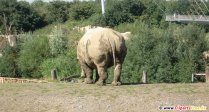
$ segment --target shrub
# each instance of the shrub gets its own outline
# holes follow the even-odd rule
[[[46,36],[39,36],[33,37],[30,35],[26,35],[29,37],[24,37],[24,40],[22,44],[21,43],[21,48],[20,55],[18,59],[18,65],[22,73],[22,76],[25,77],[38,78],[42,77],[41,73],[40,72],[39,67],[41,63],[45,59],[50,56],[49,46],[48,44],[48,40]]]
[[[95,13],[96,13],[96,8],[97,8],[93,3],[89,2],[79,2],[77,3],[78,2],[74,3],[70,9],[70,17],[74,20],[81,20],[88,19],[90,17]]]
[[[120,10],[115,11],[109,10],[105,13],[104,19],[103,17],[104,23],[105,24],[101,26],[108,26],[113,27],[118,25],[122,23],[128,22],[132,22],[134,21],[130,14],[128,13],[121,12]]]
[[[60,26],[59,29],[56,25],[55,27],[52,31],[51,35],[49,37],[49,43],[50,51],[53,56],[59,56],[57,55],[62,54],[66,52],[68,45],[67,47],[68,42],[67,38],[64,36],[64,32],[62,30]]]
[[[46,20],[48,23],[52,23],[56,22],[61,23],[67,21],[68,17],[69,10],[68,9],[68,3],[64,1],[53,1],[48,4],[50,5],[47,5],[47,8],[48,12],[46,16]]]
[[[45,24],[43,18],[42,18],[31,8],[29,3],[25,2],[22,1],[18,2],[15,0],[9,0],[11,1],[5,0],[1,0],[0,3],[0,20],[3,21],[3,15],[5,15],[7,23],[6,21],[6,23],[7,25],[12,24],[12,31],[14,32],[29,31],[33,31],[38,28],[43,27]],[[3,25],[1,22],[0,23],[0,25]]]
[[[122,80],[127,83],[138,83],[141,81],[142,71],[147,71],[148,79],[149,83],[164,82],[168,83],[181,82],[190,82],[191,74],[198,71],[204,71],[204,64],[201,58],[201,53],[207,49],[206,41],[204,39],[204,30],[194,25],[181,26],[171,25],[167,30],[161,30],[157,28],[151,28],[146,25],[140,25],[139,32],[127,43],[128,49],[128,53],[124,64]]]
[[[49,3],[45,2],[41,0],[36,0],[32,2],[31,5],[32,9],[42,18],[45,24],[49,23],[49,20],[48,22],[46,17],[49,13],[48,6]]]
[[[77,60],[76,52],[76,48],[78,39],[82,36],[81,33],[74,31],[65,32],[66,28],[62,26],[58,26],[60,27],[55,27],[52,31],[51,36],[53,36],[49,38],[49,45],[50,55],[51,53],[52,57],[46,59],[40,64],[39,68],[41,73],[44,78],[50,78],[50,72],[52,69],[56,69],[58,72],[58,78],[61,78],[74,75],[78,75],[79,77],[80,71],[80,67]],[[67,27],[72,27],[71,25]]]
[[[58,77],[59,79],[69,76],[75,75],[80,76],[79,73],[80,75],[80,69],[76,56],[75,51],[74,53],[70,53],[67,55],[61,55],[55,58],[51,58],[43,61],[40,66],[41,73],[44,77],[45,78],[49,79],[51,76],[50,77],[50,72],[52,69],[56,69],[58,72]]]
[[[149,0],[145,2],[148,2],[146,3],[145,3],[145,7],[146,7],[142,14],[142,17],[141,15],[140,19],[147,24],[149,24],[154,26],[158,26],[165,21],[163,15],[166,15],[163,13],[165,13],[164,11],[165,9],[163,5],[161,4],[156,5],[156,1]],[[160,1],[158,2],[162,2],[164,1]]]
[[[9,77],[19,77],[17,69],[16,60],[16,54],[17,56],[16,52],[16,48],[12,47],[8,45],[4,48],[2,55],[3,54],[2,58],[1,56],[0,59],[0,76]]]
[[[94,24],[98,24],[98,22],[100,22],[99,24],[103,26],[108,26],[113,27],[118,25],[122,23],[127,23],[134,22],[134,18],[137,16],[140,16],[145,8],[143,4],[138,0],[124,0],[122,1],[107,1],[107,6],[108,6],[106,11],[104,15],[104,16],[97,17],[99,21],[95,21],[96,23]]]

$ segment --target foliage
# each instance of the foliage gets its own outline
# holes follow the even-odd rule
[[[184,14],[188,12],[186,11],[191,11],[193,8],[194,4],[188,0],[180,0],[178,1],[173,1],[166,3],[166,10],[168,14],[173,14],[175,13],[180,14]],[[192,12],[191,12],[191,13],[195,14]]]
[[[151,28],[146,25],[138,25],[141,27],[138,32],[138,34],[134,36],[128,45],[128,52],[125,63],[123,69],[123,73],[122,80],[125,82],[138,83],[141,81],[142,71],[147,71],[149,83],[158,82],[190,82],[191,74],[197,71],[204,71],[204,67],[200,66],[204,64],[201,58],[201,52],[207,49],[206,43],[204,39],[204,32],[201,28],[195,27],[192,25],[184,26],[180,26],[172,25],[166,30],[162,30],[155,28]]]
[[[159,26],[161,25],[161,21],[164,21],[163,17],[165,8],[163,4],[159,4],[159,3],[163,2],[160,0],[158,4],[159,5],[156,5],[156,1],[151,0],[147,0],[149,1],[146,1],[146,3],[144,3],[146,8],[145,9],[143,12],[142,16],[140,16],[140,20],[146,23],[147,24],[153,25],[155,26]]]
[[[21,44],[21,48],[20,55],[18,59],[18,64],[20,71],[21,69],[22,75],[23,77],[27,77],[38,78],[42,77],[40,73],[39,66],[43,60],[44,60],[51,55],[49,55],[50,50],[49,49],[48,40],[46,36],[37,36],[33,37],[30,35],[25,35],[28,37],[23,37],[24,39],[23,43]]]
[[[68,42],[65,36],[64,35],[63,31],[62,30],[60,26],[59,29],[56,25],[55,27],[52,31],[51,35],[49,37],[49,43],[50,51],[53,56],[57,56],[57,55],[65,53],[65,50],[66,52]]]
[[[7,45],[3,51],[2,55],[3,54],[2,58],[1,56],[0,59],[0,76],[13,77],[18,77],[17,71],[16,60],[15,55],[16,57],[16,48],[12,47],[8,45]]]
[[[67,21],[68,17],[69,10],[67,9],[69,8],[67,3],[64,1],[54,1],[50,2],[47,6],[47,8],[48,12],[46,16],[46,21],[49,23],[57,22],[61,23]]]
[[[121,1],[107,1],[108,6],[106,11],[104,15],[105,16],[99,17],[99,21],[95,21],[98,22],[102,22],[100,23],[94,23],[97,24],[101,24],[103,26],[108,26],[113,27],[118,25],[122,23],[131,22],[133,22],[135,16],[140,16],[142,13],[145,7],[144,6],[139,0],[125,0]]]
[[[71,5],[70,11],[70,15],[73,20],[82,20],[87,19],[93,15],[98,9],[96,8],[99,8],[95,5],[94,4],[93,2],[75,2],[75,3]]]
[[[208,26],[204,25],[191,24],[187,25],[175,24],[169,23],[164,20],[164,15],[176,13],[179,14],[184,14],[191,9],[194,10],[191,1],[185,0],[172,1],[168,2],[161,0],[157,2],[150,0],[106,0],[106,11],[103,17],[101,14],[100,0],[84,2],[76,1],[70,3],[62,1],[45,2],[38,0],[31,4],[24,2],[18,2],[15,0],[0,0],[0,32],[5,34],[5,29],[3,25],[4,21],[3,15],[5,14],[6,20],[6,24],[9,26],[12,22],[12,33],[16,32],[34,31],[32,35],[30,34],[20,37],[20,42],[16,49],[8,46],[4,49],[3,56],[0,60],[0,69],[1,75],[12,77],[22,76],[25,77],[40,78],[42,77],[49,78],[51,69],[57,69],[59,78],[80,74],[80,68],[76,56],[76,45],[82,34],[72,29],[76,26],[82,26],[92,24],[112,27],[116,30],[122,32],[132,31],[132,37],[127,43],[128,49],[128,53],[123,66],[122,78],[122,82],[127,83],[140,83],[141,81],[142,72],[146,71],[148,75],[148,81],[151,83],[164,82],[168,83],[183,82],[190,82],[190,77],[193,72],[203,72],[205,64],[201,56],[202,52],[208,50],[208,36],[204,36],[209,30]],[[107,82],[111,83],[113,76],[113,67],[109,71],[109,78]],[[202,8],[206,16],[208,13],[206,9]],[[47,27],[36,30],[36,29],[46,25],[49,24]],[[198,2],[201,7],[205,7],[202,3]],[[189,14],[196,14],[194,11]],[[209,5],[205,2],[208,7]]]
[[[0,18],[3,23],[3,20],[8,26],[12,25],[12,29],[13,33],[15,31],[19,32],[24,31],[33,31],[37,28],[39,28],[45,25],[42,18],[30,7],[29,3],[25,2],[18,2],[15,0],[9,0],[11,1],[5,0],[1,0],[0,3]],[[3,29],[5,30],[2,25],[4,24],[2,23],[0,24],[2,28]],[[6,21],[4,21],[4,15],[5,15]]]
[[[75,59],[76,55],[74,51],[73,53],[69,53],[68,55],[61,55],[55,58],[50,58],[45,60],[41,63],[40,68],[41,73],[44,77],[44,78],[48,79],[52,76],[50,76],[50,72],[52,69],[56,69],[58,73],[58,78],[60,78],[60,79],[65,77],[77,75],[79,76],[80,72],[80,68],[76,58]]]
[[[174,14],[189,15],[187,14],[194,15],[208,15],[209,13],[208,8],[207,8],[209,5],[209,3],[205,1],[201,1],[199,0],[195,1],[187,0],[179,0],[177,1],[173,1],[167,2],[165,3],[166,11],[167,14],[172,14],[176,13]]]
[[[58,78],[61,78],[73,75],[77,75],[80,74],[80,69],[76,56],[76,48],[78,39],[82,36],[81,35],[80,33],[75,31],[70,31],[66,29],[68,29],[74,27],[72,26],[67,21],[66,26],[63,26],[59,25],[54,27],[56,28],[52,29],[51,34],[52,37],[49,38],[49,41],[50,55],[52,55],[50,58],[44,59],[44,61],[40,64],[39,69],[43,77],[49,79],[50,77],[50,72],[52,69],[56,69],[58,73]],[[78,24],[76,23],[71,23],[74,24]]]
[[[45,2],[44,2],[41,0],[35,0],[35,1],[31,3],[31,6],[34,11],[42,18],[45,24],[49,23],[47,19],[48,18],[46,18],[49,13],[49,10],[47,9],[49,4]]]

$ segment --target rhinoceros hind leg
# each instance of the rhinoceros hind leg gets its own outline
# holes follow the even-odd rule
[[[107,73],[107,68],[105,67],[97,67],[98,72],[99,76],[99,78],[97,82],[96,83],[97,85],[102,86],[106,84],[106,80],[108,76]]]
[[[81,76],[79,77],[84,78],[86,77],[86,75],[83,69],[81,67]]]
[[[112,84],[112,85],[116,86],[121,85],[120,78],[122,68],[122,64],[117,64],[114,71],[114,78]]]
[[[93,69],[88,66],[85,64],[81,64],[82,70],[84,71],[85,75],[84,83],[88,84],[92,84],[93,82],[93,76],[92,72],[93,74]]]
[[[99,79],[99,76],[98,71],[96,68],[96,74],[95,81],[96,83]]]
[[[117,81],[119,82],[112,82],[113,87],[114,86],[118,86],[121,85],[121,82]]]
[[[84,83],[88,84],[92,84],[93,82],[93,80],[89,78],[85,78]]]

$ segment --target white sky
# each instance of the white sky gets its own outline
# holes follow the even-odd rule
[[[36,0],[16,0],[19,1],[26,1],[30,3],[31,3]],[[41,0],[45,2],[53,1],[55,0]],[[72,0],[60,0],[63,1],[74,1]],[[79,0],[82,1],[90,1],[88,0]]]

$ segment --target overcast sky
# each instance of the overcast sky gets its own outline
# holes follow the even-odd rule
[[[36,0],[17,0],[20,1],[26,1],[30,3],[31,3]],[[53,1],[55,0],[41,0],[45,2]],[[72,0],[61,0],[64,1],[74,1]],[[87,0],[79,0],[82,1],[89,1]]]

